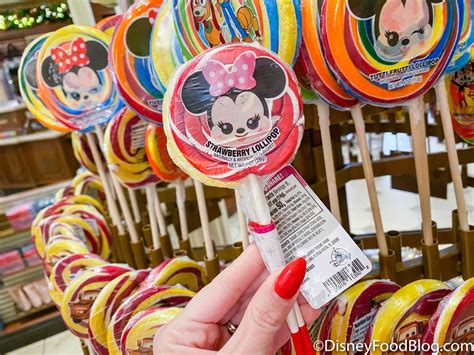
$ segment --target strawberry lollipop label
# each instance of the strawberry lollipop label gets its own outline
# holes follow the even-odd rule
[[[298,146],[302,135],[304,120],[302,113],[302,104],[296,77],[289,67],[273,54],[259,46],[240,44],[236,44],[209,51],[185,65],[177,75],[175,86],[168,91],[165,101],[165,129],[169,138],[168,145],[170,154],[182,169],[191,175],[200,175],[229,183],[234,182],[250,174],[264,176],[270,174],[290,162]],[[179,156],[184,155],[186,162]]]
[[[450,61],[456,47],[461,28],[460,24],[459,11],[462,1],[456,0],[369,0],[359,1],[345,0],[329,1],[322,2],[320,29],[325,54],[330,65],[350,92],[367,101],[377,104],[398,104],[421,95],[435,83]]]

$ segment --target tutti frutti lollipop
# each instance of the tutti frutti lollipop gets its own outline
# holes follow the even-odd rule
[[[152,69],[150,47],[150,39],[152,31],[162,0],[142,0],[131,6],[123,15],[116,27],[110,49],[110,59],[112,63],[115,80],[123,100],[142,118],[157,123],[162,123],[162,92],[152,77]]]
[[[245,43],[258,42],[264,47],[275,53],[287,63],[292,65],[297,58],[301,37],[301,18],[300,1],[286,0],[257,1],[229,0],[222,0],[205,2],[182,0],[173,0],[174,22],[185,60],[190,59],[206,49],[226,43],[232,43],[241,42]]]
[[[302,62],[302,68],[305,72],[307,77],[320,99],[314,101],[317,107],[322,141],[325,167],[327,178],[331,213],[340,221],[341,215],[340,211],[330,130],[329,106],[341,110],[350,110],[354,123],[359,146],[366,184],[375,227],[377,241],[381,256],[387,256],[388,252],[377,194],[374,176],[365,131],[365,126],[359,101],[352,96],[340,85],[327,64],[321,39],[320,23],[321,19],[321,1],[311,0],[302,1],[303,29],[304,44],[301,46],[300,55]]]
[[[30,43],[25,49],[23,53],[18,71],[19,85],[21,96],[28,109],[39,122],[46,127],[55,131],[66,132],[72,131],[71,129],[57,120],[49,110],[39,96],[38,88],[37,67],[37,60],[39,51],[49,35],[45,34],[40,36]]]
[[[451,59],[456,48],[460,29],[459,9],[463,1],[447,0],[442,2],[421,0],[399,1],[365,1],[337,0],[322,2],[321,11],[320,32],[325,56],[330,66],[346,89],[362,101],[381,106],[407,105],[409,112],[418,187],[422,216],[422,225],[424,241],[427,246],[433,246],[432,224],[430,206],[429,171],[426,149],[426,133],[422,95],[440,78]]]
[[[183,308],[173,307],[167,308],[159,307],[155,307],[143,311],[135,315],[127,324],[122,334],[121,341],[121,350],[123,354],[148,353],[152,352],[153,348],[153,343],[154,337],[159,328],[168,323],[183,311]]]
[[[444,282],[428,279],[426,280],[419,280],[405,286],[397,291],[385,302],[384,302],[375,315],[366,336],[365,341],[367,345],[378,343],[379,344],[389,344],[394,343],[401,344],[407,341],[420,341],[426,331],[428,322],[435,312],[440,301],[452,291]],[[383,354],[379,346],[371,351],[371,354],[378,355]]]
[[[148,160],[155,174],[160,180],[174,183],[176,187],[176,201],[178,208],[178,212],[180,224],[181,236],[181,240],[185,245],[188,240],[188,228],[185,205],[185,190],[184,181],[188,176],[182,170],[177,167],[169,155],[166,145],[167,145],[167,139],[163,127],[150,124],[147,129],[146,134],[146,139],[145,144]],[[187,248],[179,246],[182,249],[187,250]]]
[[[295,74],[281,59],[268,50],[256,44],[233,44],[206,51],[181,67],[175,75],[172,85],[165,95],[163,115],[165,131],[168,138],[168,150],[171,157],[180,168],[200,182],[209,185],[238,188],[248,207],[248,219],[270,234],[253,233],[261,252],[271,246],[277,253],[263,256],[269,269],[274,270],[284,265],[284,259],[275,225],[271,220],[269,209],[266,203],[260,179],[275,172],[291,162],[301,141],[304,128],[304,118],[302,112],[302,103]],[[290,312],[289,324],[292,335],[299,344],[300,335],[295,313],[300,309]]]
[[[474,302],[472,301],[474,296],[474,279],[467,280],[448,295],[440,302],[436,311],[429,321],[426,330],[422,339],[422,343],[430,344],[436,344],[441,347],[446,344],[463,344],[472,343],[474,338]],[[422,354],[431,354],[431,352],[422,352]]]
[[[131,268],[125,265],[117,264],[106,264],[108,265],[99,266],[86,270],[72,281],[65,290],[61,305],[61,315],[65,324],[72,333],[77,336],[84,339],[88,338],[88,326],[91,308],[101,290],[109,283],[122,274],[131,271]]]
[[[149,275],[149,270],[132,270],[124,273],[117,277],[106,285],[99,293],[91,308],[88,329],[88,336],[95,351],[99,354],[108,354],[107,343],[107,330],[113,315],[124,301],[138,290],[139,285]]]

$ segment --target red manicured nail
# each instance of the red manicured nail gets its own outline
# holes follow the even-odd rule
[[[294,260],[285,267],[277,278],[274,285],[274,290],[281,298],[285,299],[289,299],[293,297],[298,291],[304,279],[305,274],[306,270],[306,260],[302,257]]]

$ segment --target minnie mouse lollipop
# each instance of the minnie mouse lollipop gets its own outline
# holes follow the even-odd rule
[[[45,105],[39,96],[38,90],[37,69],[37,59],[39,51],[49,35],[45,34],[37,38],[26,47],[23,53],[18,71],[20,93],[28,109],[39,122],[46,127],[56,131],[67,132],[71,131],[71,129],[57,120]]]
[[[429,180],[429,170],[426,152],[426,138],[422,96],[439,78],[450,61],[456,46],[460,29],[459,10],[462,1],[452,0],[417,0],[401,1],[391,0],[365,1],[338,0],[322,2],[320,29],[324,52],[331,67],[348,90],[362,100],[378,105],[392,106],[406,103],[409,109],[418,187],[422,214],[424,242],[429,246],[433,245],[431,222]]]
[[[110,49],[110,60],[113,66],[115,79],[119,90],[124,100],[141,118],[157,123],[161,123],[162,93],[152,78],[150,47],[150,38],[153,25],[163,0],[142,0],[129,8],[123,15],[116,27]]]
[[[241,187],[240,191],[249,209],[249,219],[266,231],[266,236],[255,234],[255,239],[261,250],[266,250],[264,246],[270,246],[278,251],[271,255],[263,255],[270,271],[285,264],[275,226],[272,222],[259,179],[275,172],[292,161],[302,137],[304,121],[297,80],[290,68],[271,52],[257,45],[233,44],[207,51],[186,64],[176,73],[173,83],[165,95],[164,108],[164,125],[168,140],[168,149],[173,160],[189,175],[206,184],[236,188]],[[300,338],[295,312],[291,312],[289,318],[290,331],[296,339]]]

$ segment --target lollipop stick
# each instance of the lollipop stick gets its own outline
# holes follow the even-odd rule
[[[122,210],[127,228],[129,232],[132,243],[138,243],[139,239],[131,213],[130,209],[126,200],[123,188],[117,180],[115,176],[112,173],[112,180],[119,202],[120,206]],[[99,139],[100,146],[103,147],[104,145],[104,135],[102,127],[100,125],[96,125],[95,128],[97,135]]]
[[[141,221],[141,216],[135,191],[133,189],[129,188],[128,191],[131,203],[135,223],[140,223]]]
[[[423,106],[423,98],[419,97],[409,102],[408,105],[413,146],[416,176],[422,216],[422,226],[424,242],[428,246],[433,245],[433,240],[430,204],[430,197],[429,170],[426,147],[426,131]]]
[[[242,245],[244,250],[248,247],[249,243],[247,224],[247,221],[243,212],[240,205],[240,195],[238,191],[239,190],[235,190],[235,195],[236,205],[239,223],[239,228],[241,235]]]
[[[161,236],[167,235],[167,231],[165,219],[163,213],[161,209],[159,196],[154,185],[150,185],[146,188],[151,190],[152,195],[153,193],[153,199],[151,200],[154,204],[155,214],[157,218],[159,230]],[[149,202],[150,204],[150,199]]]
[[[184,181],[179,178],[176,182],[176,199],[178,210],[179,219],[182,239],[184,240],[188,240],[188,227],[185,206],[185,188]]]
[[[443,77],[435,87],[438,107],[440,111],[446,144],[450,169],[457,206],[458,211],[459,225],[461,230],[465,231],[469,231],[468,215],[464,197],[463,185],[461,175],[459,168],[459,162],[455,142],[451,117],[447,97],[446,83]]]
[[[376,237],[380,252],[383,255],[388,255],[388,248],[384,233],[381,215],[378,200],[374,176],[372,168],[371,159],[366,139],[365,126],[362,113],[360,106],[359,106],[351,110],[352,117],[354,122],[357,138],[359,143],[359,147],[361,155],[363,169],[367,186],[371,208],[374,220],[376,233]]]
[[[125,232],[121,220],[116,202],[113,198],[111,188],[108,183],[104,166],[97,147],[95,139],[92,133],[88,132],[90,133],[86,133],[86,137],[92,153],[100,177],[104,186],[104,190],[106,197],[107,203],[113,223],[117,228],[120,235],[123,235]]]
[[[153,246],[156,251],[160,246],[159,235],[156,212],[155,211],[155,196],[153,191],[155,186],[151,185],[147,185],[145,189],[147,198],[147,204],[148,212],[150,220],[150,224]]]
[[[211,237],[210,235],[208,214],[207,209],[203,187],[202,183],[197,180],[193,179],[194,184],[197,198],[198,207],[203,235],[204,239],[204,243],[206,254],[207,260],[212,260],[214,257],[214,250]]]
[[[331,212],[340,223],[341,221],[340,209],[339,204],[335,169],[330,131],[329,106],[324,102],[318,99],[316,106],[317,106],[321,135],[325,168],[330,202]]]

